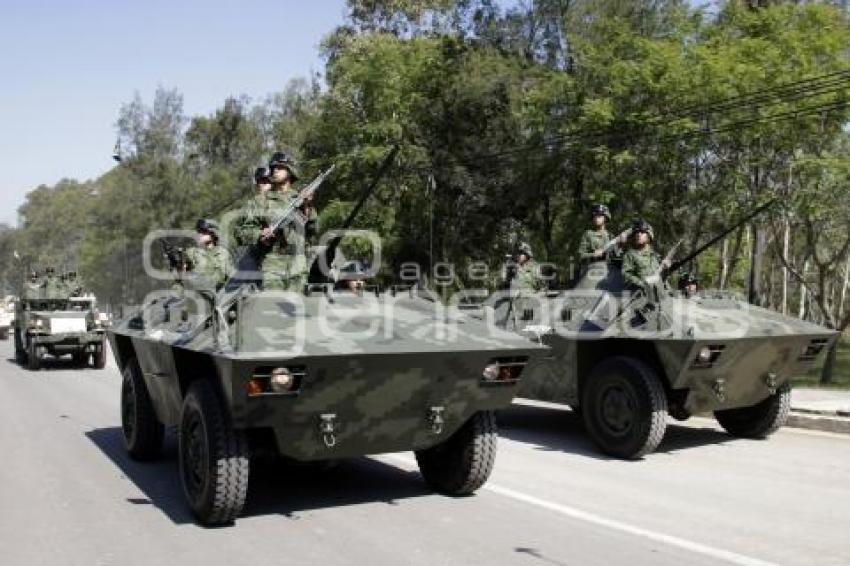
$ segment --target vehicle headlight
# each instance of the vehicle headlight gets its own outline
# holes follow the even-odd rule
[[[699,350],[697,358],[698,362],[706,364],[711,362],[712,358],[712,351],[709,347],[705,346]]]
[[[293,375],[287,368],[282,367],[280,368],[276,368],[272,370],[269,381],[269,386],[272,391],[276,393],[284,393],[290,391],[295,381]]]
[[[499,376],[499,367],[498,363],[491,363],[484,368],[483,373],[483,377],[485,381],[496,381]]]

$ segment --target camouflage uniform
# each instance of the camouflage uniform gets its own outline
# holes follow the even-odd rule
[[[223,247],[216,245],[212,245],[205,248],[198,247],[187,250],[186,254],[192,266],[192,271],[186,278],[196,289],[213,289],[218,290],[227,280],[233,269],[233,263],[230,253]]]
[[[51,275],[47,277],[44,286],[44,298],[49,299],[61,299],[67,296],[67,291],[62,281],[57,277]]]
[[[24,287],[23,294],[24,298],[27,299],[35,300],[44,298],[44,283],[40,278],[35,281],[30,280],[26,283]]]
[[[605,258],[599,258],[593,257],[596,251],[603,248],[612,238],[609,232],[604,228],[600,230],[589,230],[585,231],[580,242],[579,251],[581,261],[586,262],[605,261]]]
[[[626,285],[634,289],[643,289],[646,285],[646,279],[653,275],[660,274],[661,270],[661,261],[650,245],[646,245],[643,249],[630,249],[624,254],[622,269],[623,278]]]
[[[295,213],[295,219],[284,226],[272,242],[265,250],[262,261],[263,285],[263,290],[278,290],[301,291],[307,280],[307,238],[315,229],[318,218],[315,209],[311,209],[309,217],[306,218],[298,212]],[[268,199],[274,208],[283,210],[298,194],[295,190],[289,191],[275,191],[268,193]]]

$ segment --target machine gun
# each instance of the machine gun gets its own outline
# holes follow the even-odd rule
[[[370,185],[363,190],[358,201],[341,226],[339,230],[347,230],[351,226],[368,199],[373,193],[379,182],[390,168],[400,148],[395,144],[384,159]],[[339,245],[342,239],[342,234],[332,239],[325,248],[319,251],[314,258],[310,267],[308,278],[308,282],[315,283],[327,280],[327,276],[323,272],[322,267],[329,268],[333,263]]]
[[[671,264],[667,272],[671,273],[687,263],[691,261],[707,249],[737,229],[776,204],[778,199],[774,198],[756,208],[751,212],[697,248],[685,257]]]

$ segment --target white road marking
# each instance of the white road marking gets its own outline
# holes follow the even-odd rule
[[[641,527],[610,519],[572,507],[549,501],[502,486],[488,482],[481,489],[528,504],[542,508],[556,513],[603,527],[661,543],[688,551],[742,566],[776,566],[776,564],[733,552],[699,543],[671,535],[657,532]],[[416,469],[415,459],[401,454],[385,454],[377,458],[388,459],[403,465],[406,469]]]

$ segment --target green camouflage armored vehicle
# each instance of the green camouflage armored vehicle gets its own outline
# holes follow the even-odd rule
[[[439,492],[456,495],[472,493],[487,480],[494,462],[496,437],[495,410],[510,404],[517,391],[523,366],[546,350],[502,329],[488,330],[480,321],[446,313],[442,306],[409,293],[395,296],[333,290],[332,285],[318,285],[306,294],[238,290],[232,293],[163,292],[150,298],[137,314],[117,323],[107,334],[123,377],[121,411],[125,446],[132,457],[145,460],[159,454],[165,427],[178,426],[180,475],[186,498],[197,519],[206,524],[226,523],[238,517],[246,497],[251,454],[270,453],[302,461],[323,461],[413,449],[426,482]]]
[[[612,289],[541,292],[525,300],[523,312],[510,314],[510,296],[493,299],[496,323],[530,336],[551,348],[551,356],[531,363],[525,370],[520,396],[568,404],[580,413],[589,434],[604,453],[623,458],[638,458],[653,451],[663,439],[668,414],[681,421],[695,414],[712,413],[731,435],[762,439],[783,425],[790,409],[790,378],[807,372],[820,352],[828,348],[836,333],[816,325],[753,306],[726,292],[704,292],[689,298],[658,285],[652,296]]]
[[[97,314],[95,298],[82,296],[47,299],[43,298],[22,298],[17,301],[14,325],[15,355],[17,362],[32,370],[37,370],[41,368],[42,359],[45,354],[58,357],[69,354],[76,365],[82,367],[89,365],[97,369],[105,368],[105,328]]]

